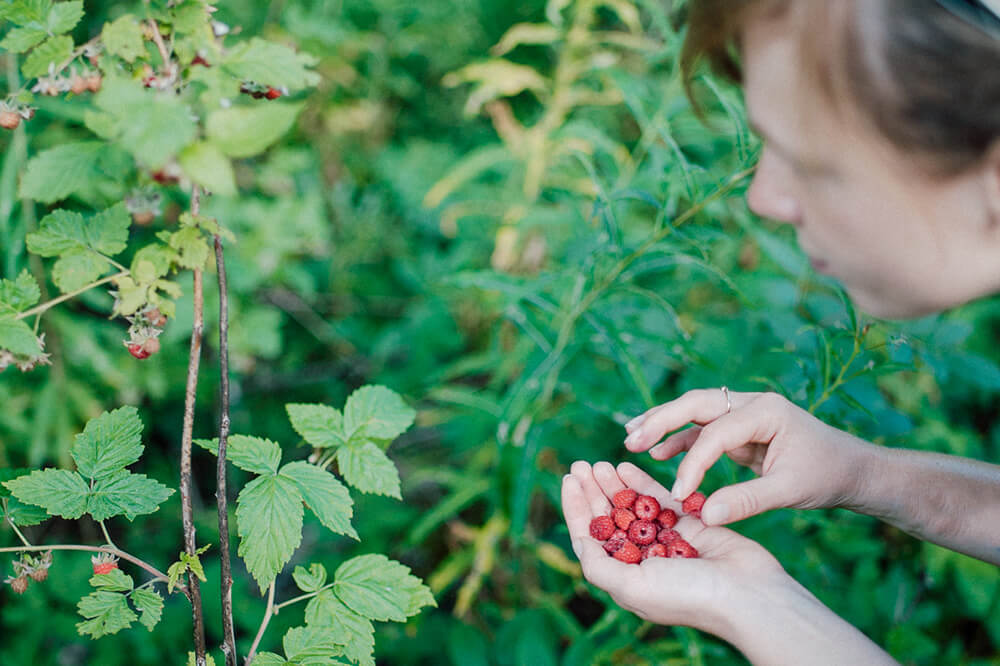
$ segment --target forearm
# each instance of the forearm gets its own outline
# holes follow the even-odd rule
[[[848,508],[880,518],[914,536],[1000,566],[1000,466],[944,454],[872,446],[866,469],[860,473],[857,493]]]

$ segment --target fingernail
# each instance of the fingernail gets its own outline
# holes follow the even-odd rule
[[[679,479],[677,479],[674,484],[671,493],[672,498],[677,501],[683,501],[686,497],[685,490],[683,482]]]
[[[708,525],[717,525],[722,523],[729,517],[730,511],[728,505],[721,503],[714,503],[705,508],[702,513],[702,522]]]
[[[644,422],[647,414],[643,413],[627,422],[624,426],[626,430],[631,432],[632,429],[640,426]]]
[[[633,444],[640,438],[643,430],[639,428],[635,430],[625,439],[624,443],[627,447]]]

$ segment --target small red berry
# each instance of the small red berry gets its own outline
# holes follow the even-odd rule
[[[702,507],[705,501],[706,497],[703,493],[696,491],[682,502],[682,510],[686,513],[694,516],[695,517],[700,517]]]
[[[615,531],[615,525],[612,519],[608,516],[601,515],[594,518],[590,524],[590,533],[593,538],[604,541],[610,538]]]
[[[10,130],[14,130],[20,125],[21,119],[20,114],[14,111],[4,110],[0,112],[0,127]]]
[[[615,494],[612,499],[612,503],[616,508],[629,509],[633,506],[639,494],[634,490],[627,488]]]
[[[627,534],[622,530],[617,530],[603,545],[606,552],[610,555],[619,550],[627,540]]]
[[[657,521],[663,528],[672,528],[677,522],[678,518],[676,513],[671,509],[667,508],[662,510],[657,517]]]
[[[144,344],[131,343],[126,346],[131,355],[137,359],[142,360],[148,358],[150,354],[144,348]]]
[[[272,100],[276,99],[282,96],[282,92],[273,87],[268,87],[268,88],[264,95],[267,99]]]
[[[631,524],[636,519],[635,515],[631,510],[623,508],[615,508],[612,513],[612,517],[616,525],[623,530],[627,530]]]
[[[88,90],[88,86],[87,79],[81,76],[75,76],[71,79],[70,90],[74,95],[79,95]]]
[[[664,528],[659,531],[656,539],[658,543],[664,544],[668,544],[673,541],[681,538],[680,533],[673,529],[669,528]]]
[[[29,572],[29,576],[36,582],[41,582],[45,581],[48,577],[48,568],[44,567],[34,569]]]
[[[638,546],[630,541],[624,541],[621,547],[613,553],[613,557],[618,560],[629,564],[638,563],[641,559],[642,554]]]
[[[155,213],[147,210],[145,211],[132,212],[132,218],[134,223],[140,226],[146,226],[153,222],[155,218]]]
[[[670,557],[666,546],[660,543],[652,543],[643,550],[643,560],[653,557]]]
[[[118,568],[117,562],[111,561],[103,562],[93,565],[93,571],[94,575],[102,575],[110,573],[113,570]]]
[[[142,346],[142,350],[146,353],[147,357],[158,353],[161,347],[161,344],[158,338],[153,337],[148,339],[143,342]]]
[[[102,86],[102,76],[98,73],[93,73],[88,76],[86,80],[87,88],[92,92],[99,92]]]
[[[661,510],[660,504],[654,497],[646,495],[641,495],[636,498],[633,510],[637,518],[650,521],[655,520],[659,514]]]
[[[211,67],[210,63],[206,60],[199,54],[194,57],[194,58],[191,62],[192,66],[196,65],[200,65],[206,67]]]
[[[23,574],[15,578],[11,579],[8,581],[13,592],[19,595],[24,594],[28,587],[29,583],[28,578]]]
[[[657,536],[657,529],[654,523],[649,521],[640,519],[633,522],[628,529],[628,535],[630,540],[638,545],[647,545],[653,542]]]
[[[689,543],[680,537],[670,542],[666,547],[671,557],[678,558],[697,558],[699,555],[697,550]]]

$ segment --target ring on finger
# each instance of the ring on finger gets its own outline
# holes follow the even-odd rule
[[[732,405],[729,390],[727,386],[723,386],[720,388],[726,400],[726,404],[725,415],[731,412]]]

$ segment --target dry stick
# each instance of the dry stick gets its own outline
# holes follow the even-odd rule
[[[217,461],[217,489],[216,494],[220,543],[221,573],[221,595],[224,642],[223,647],[227,666],[237,666],[237,657],[234,631],[232,597],[232,578],[229,543],[228,512],[226,474],[227,470],[226,450],[230,427],[230,393],[228,363],[228,331],[229,323],[227,278],[223,248],[219,236],[215,234],[214,238],[219,290],[219,343],[221,391],[219,447]]]
[[[192,500],[192,471],[191,460],[193,431],[197,384],[204,325],[203,314],[203,300],[202,273],[201,269],[195,269],[193,293],[194,307],[194,320],[190,348],[185,400],[180,467],[180,491],[182,506],[182,518],[186,553],[191,556],[197,556]],[[188,577],[193,616],[193,628],[196,662],[197,666],[205,666],[206,644],[203,613],[199,582],[195,573],[189,570]],[[200,203],[198,185],[192,189],[191,209],[193,216],[198,214]]]

